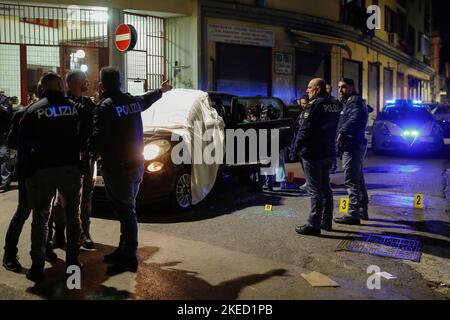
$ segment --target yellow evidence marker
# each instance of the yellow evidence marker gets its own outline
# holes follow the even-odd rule
[[[272,211],[272,205],[265,205],[265,211]]]
[[[424,208],[423,203],[423,194],[415,194],[414,197],[414,208],[422,208],[420,209]]]
[[[348,213],[349,202],[349,198],[341,198],[340,200],[340,204],[339,208],[340,213]]]

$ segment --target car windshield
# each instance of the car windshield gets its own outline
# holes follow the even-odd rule
[[[427,121],[432,121],[433,117],[429,111],[425,108],[419,107],[400,107],[398,108],[394,107],[390,107],[385,109],[382,114],[382,120],[392,121],[413,120],[426,122]]]
[[[450,114],[450,105],[444,105],[446,106],[441,106],[437,107],[437,110],[436,108],[435,114]]]

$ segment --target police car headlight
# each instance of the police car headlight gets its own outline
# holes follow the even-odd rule
[[[144,159],[147,160],[152,160],[157,158],[164,154],[170,150],[170,143],[166,140],[157,140],[149,143],[145,145],[144,150]]]

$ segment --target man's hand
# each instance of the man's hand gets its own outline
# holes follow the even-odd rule
[[[172,86],[168,84],[169,80],[167,80],[163,82],[160,87],[160,90],[164,93],[171,90],[172,88]]]
[[[340,145],[342,138],[341,134],[339,133],[337,136],[336,140],[336,144],[339,145]]]

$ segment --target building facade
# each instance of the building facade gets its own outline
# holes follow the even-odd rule
[[[65,0],[51,6],[45,1],[14,2],[10,4],[0,0],[0,68],[5,75],[0,80],[0,87],[10,95],[16,95],[26,99],[26,94],[33,90],[39,75],[48,70],[54,70],[64,75],[70,69],[82,68],[86,70],[93,92],[98,84],[98,69],[109,64],[119,67],[124,75],[123,88],[132,93],[139,93],[158,86],[163,79],[169,79],[175,87],[194,88],[246,95],[275,95],[290,104],[305,93],[308,81],[314,77],[321,77],[333,85],[333,95],[337,96],[337,82],[342,77],[352,78],[363,97],[378,113],[387,99],[408,99],[435,100],[438,89],[435,83],[435,71],[431,65],[431,2],[426,0],[316,0],[313,5],[306,1],[270,0],[262,1],[246,0],[224,1],[204,0],[134,1],[130,3],[124,0],[96,1],[95,8],[92,0],[75,1]],[[121,23],[131,23],[137,30],[138,40],[135,49],[124,54],[115,49],[115,28]],[[374,32],[367,29],[367,8],[375,4],[379,10],[379,26]]]
[[[416,99],[430,101],[435,100],[434,83],[435,70],[430,66],[431,54],[431,1],[359,0],[316,0],[313,5],[305,1],[200,1],[200,9],[202,30],[200,87],[204,89],[251,95],[256,94],[278,96],[287,104],[305,94],[308,81],[314,77],[321,77],[333,85],[333,95],[337,95],[338,80],[342,77],[352,78],[363,98],[379,112],[387,99]],[[377,5],[380,13],[379,28],[371,32],[366,25],[368,15],[366,11],[369,5]]]
[[[122,83],[123,89],[133,93],[141,93],[148,89],[157,88],[162,81],[168,78],[178,87],[197,87],[197,43],[198,32],[196,11],[197,5],[195,1],[174,0],[168,1],[133,1],[132,8],[129,1],[60,1],[53,3],[46,1],[9,2],[0,0],[0,69],[2,73],[0,80],[0,88],[10,96],[18,96],[24,106],[27,102],[29,93],[36,92],[37,79],[46,71],[54,71],[64,76],[70,69],[80,69],[86,72],[90,85],[89,96],[98,90],[98,73],[102,66],[113,65],[119,68],[123,75]],[[138,34],[137,44],[133,50],[125,53],[118,51],[115,46],[115,30],[120,23],[133,24]]]

